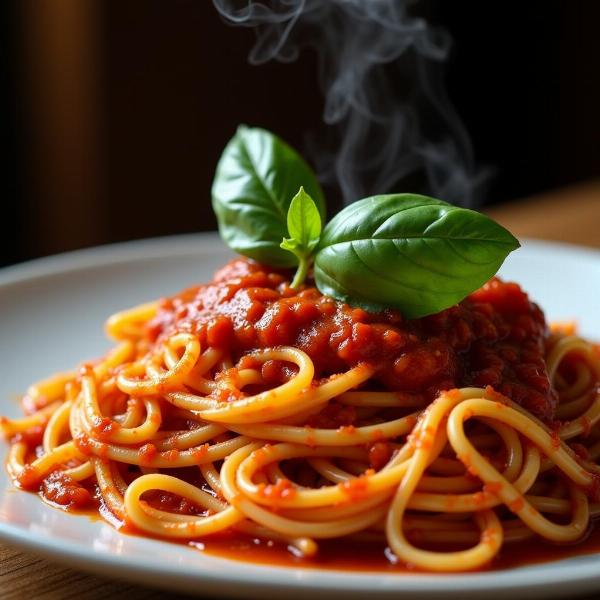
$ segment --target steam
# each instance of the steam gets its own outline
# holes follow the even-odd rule
[[[422,174],[426,180],[426,191],[437,197],[464,206],[475,206],[484,177],[476,168],[468,134],[447,96],[443,81],[443,65],[449,54],[451,40],[445,31],[431,26],[424,19],[408,13],[414,0],[273,0],[268,4],[251,1],[213,0],[214,5],[225,20],[233,25],[255,28],[257,40],[249,56],[250,64],[259,65],[271,60],[294,62],[303,46],[314,46],[319,62],[319,82],[325,98],[323,118],[329,126],[323,137],[309,139],[309,151],[324,183],[339,185],[345,204],[371,194],[406,189],[406,177]]]

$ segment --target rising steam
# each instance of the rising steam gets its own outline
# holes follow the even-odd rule
[[[326,139],[312,139],[309,148],[323,182],[339,184],[346,204],[367,195],[401,189],[399,183],[410,174],[422,173],[426,176],[428,191],[439,198],[465,206],[476,204],[482,177],[475,167],[469,136],[447,97],[443,83],[442,67],[449,53],[450,39],[445,31],[432,27],[424,19],[408,13],[413,0],[273,0],[268,3],[250,1],[212,0],[219,13],[231,24],[255,29],[258,39],[248,59],[255,66],[271,60],[290,62],[297,58],[302,46],[313,46],[319,58],[319,81],[325,97],[324,120],[329,126]]]

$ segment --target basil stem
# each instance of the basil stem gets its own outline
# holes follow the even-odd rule
[[[312,261],[312,259],[301,256],[299,258],[299,265],[291,284],[291,288],[298,289],[305,280],[308,272],[309,267]]]

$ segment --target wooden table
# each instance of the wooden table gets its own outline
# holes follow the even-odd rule
[[[507,228],[518,237],[528,237],[552,240],[584,245],[600,248],[600,180],[542,194],[520,201],[511,202],[489,210],[487,213]]]
[[[493,208],[487,212],[519,237],[533,237],[600,247],[600,180],[540,195],[535,197]],[[50,563],[30,553],[0,545],[0,595],[4,600],[56,598],[83,598],[90,600],[109,598],[133,600],[161,598],[165,596],[163,592],[87,574]],[[168,595],[172,598],[184,598],[184,596]]]

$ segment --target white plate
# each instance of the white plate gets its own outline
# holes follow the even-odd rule
[[[214,596],[308,598],[316,593],[342,597],[448,598],[506,598],[508,593],[547,598],[600,589],[600,555],[591,555],[505,571],[454,575],[363,573],[263,566],[212,557],[181,545],[122,535],[103,522],[66,514],[43,504],[36,496],[14,490],[4,469],[0,469],[0,539],[76,567],[173,589]],[[231,256],[214,234],[208,234],[143,241],[97,248],[39,260],[0,271],[0,413],[16,417],[20,412],[16,397],[32,381],[100,354],[110,346],[101,329],[105,318],[114,311],[162,295],[171,294],[191,284],[208,280],[214,270]],[[600,340],[600,252],[564,245],[529,241],[502,268],[502,275],[520,282],[544,308],[550,319],[578,319],[582,333]],[[0,441],[0,453],[5,454],[6,446]]]

